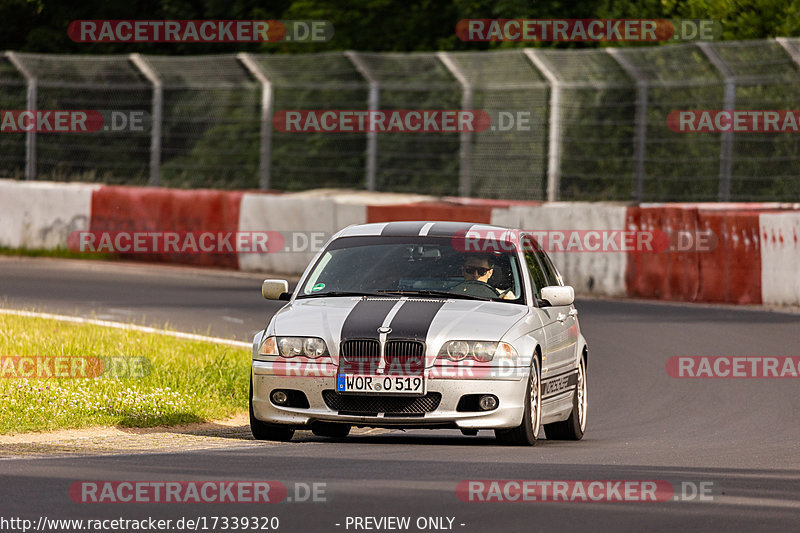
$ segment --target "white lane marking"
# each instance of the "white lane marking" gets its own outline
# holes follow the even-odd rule
[[[429,222],[424,225],[421,229],[419,233],[419,236],[427,236],[428,233],[431,228],[434,224],[433,222]]]
[[[165,335],[190,340],[194,340],[245,348],[253,348],[250,343],[214,337],[193,334],[130,324],[72,316],[8,309],[0,309],[0,313],[27,317],[52,319],[76,323],[90,324],[118,329]]]
[[[243,324],[245,320],[229,316],[222,316],[221,318],[226,321],[235,323],[239,324]]]

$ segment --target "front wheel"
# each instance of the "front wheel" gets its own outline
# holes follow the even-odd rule
[[[253,392],[252,376],[251,374],[249,398],[249,414],[251,433],[256,440],[264,440],[285,442],[291,440],[294,434],[294,429],[286,426],[266,423],[257,419],[254,414],[252,398]]]
[[[587,389],[586,366],[585,358],[581,357],[578,370],[578,378],[576,391],[573,397],[573,409],[568,419],[564,421],[545,425],[544,428],[547,439],[556,440],[581,440],[586,429],[588,400]]]
[[[541,401],[540,372],[538,359],[534,356],[525,397],[525,408],[521,425],[515,428],[507,429],[496,429],[495,434],[498,441],[503,444],[525,446],[532,446],[536,444],[541,426]]]

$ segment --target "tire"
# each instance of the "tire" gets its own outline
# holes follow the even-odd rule
[[[501,444],[521,446],[532,446],[536,444],[541,426],[541,382],[538,358],[534,357],[525,395],[525,408],[521,425],[515,428],[507,429],[496,429],[495,434],[497,439]]]
[[[251,374],[249,400],[249,414],[251,433],[256,440],[263,440],[287,442],[291,440],[294,434],[294,429],[286,426],[266,423],[259,420],[254,415],[252,399],[253,393],[252,375]]]
[[[351,430],[351,425],[338,423],[324,422],[317,422],[311,425],[312,433],[317,436],[333,438],[345,438]]]
[[[568,419],[564,421],[545,425],[544,428],[547,439],[552,440],[581,440],[585,431],[587,419],[588,396],[587,391],[586,366],[585,358],[581,356],[578,372],[578,382],[575,393],[573,397],[573,409]]]

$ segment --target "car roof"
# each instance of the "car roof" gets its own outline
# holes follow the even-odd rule
[[[424,236],[451,237],[458,234],[465,234],[469,231],[479,231],[486,232],[493,231],[502,232],[509,231],[509,228],[484,224],[465,222],[441,221],[399,221],[395,222],[372,223],[349,226],[340,232],[338,237],[362,236]]]

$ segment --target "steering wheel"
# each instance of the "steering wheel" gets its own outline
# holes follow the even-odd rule
[[[473,296],[483,298],[498,298],[499,296],[496,290],[490,285],[484,282],[477,280],[468,280],[460,283],[450,289],[450,292],[464,293]]]

